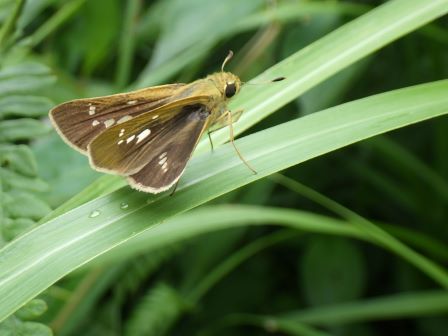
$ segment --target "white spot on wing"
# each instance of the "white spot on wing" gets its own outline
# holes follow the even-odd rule
[[[100,124],[101,123],[97,121],[99,120],[95,120],[92,122],[92,126],[96,126]]]
[[[93,106],[90,102],[89,105],[89,115],[94,115],[96,110],[96,106]]]
[[[164,170],[168,168],[167,167],[168,163],[166,162],[162,165],[162,169]]]
[[[127,104],[128,105],[134,105],[139,101],[135,100],[130,100],[132,101],[128,101]]]
[[[162,153],[159,157],[159,159],[163,159],[167,154],[167,152]]]
[[[161,159],[158,163],[159,165],[163,165],[167,160],[167,157],[165,157]]]
[[[113,125],[114,125],[115,121],[116,120],[112,118],[110,119],[109,119],[105,121],[104,122],[105,127],[107,128]]]
[[[134,140],[135,136],[136,135],[133,135],[129,137],[126,139],[126,142],[127,144]]]
[[[117,122],[117,124],[120,124],[127,121],[132,119],[133,117],[129,115],[128,115],[121,117]]]
[[[151,132],[150,129],[146,129],[140,133],[137,137],[138,138],[136,144],[137,144],[147,137],[148,136],[149,136]]]
[[[159,116],[160,115],[156,115],[152,117],[153,120],[158,118]]]
[[[122,139],[118,141],[118,145],[122,144],[124,141],[123,139]]]
[[[119,137],[123,136],[125,131],[125,129],[121,129],[119,135]]]

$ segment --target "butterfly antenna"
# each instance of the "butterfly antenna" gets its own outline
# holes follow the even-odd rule
[[[261,85],[268,84],[285,80],[287,78],[285,77],[278,77],[271,80],[256,82],[243,82],[243,84],[248,85]]]
[[[234,54],[232,50],[229,50],[229,52],[222,64],[221,68],[221,72],[225,71],[224,70],[225,65],[231,60]]]

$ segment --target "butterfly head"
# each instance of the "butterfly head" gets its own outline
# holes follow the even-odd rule
[[[222,73],[223,77],[223,89],[222,91],[226,99],[230,99],[231,98],[239,92],[241,86],[241,82],[239,78],[233,74],[231,73]]]
[[[221,68],[221,72],[216,74],[215,80],[215,84],[219,89],[222,93],[225,99],[230,99],[239,92],[241,85],[241,80],[235,75],[229,72],[225,72],[224,69],[225,66],[230,60],[233,56],[233,51],[230,50],[227,56],[223,62]]]
[[[215,85],[219,90],[222,94],[224,99],[229,99],[236,95],[239,91],[241,87],[241,80],[235,75],[229,72],[220,72],[210,76]]]

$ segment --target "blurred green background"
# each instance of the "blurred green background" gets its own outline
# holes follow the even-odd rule
[[[2,195],[0,247],[36,225],[40,219],[102,176],[90,169],[87,159],[64,144],[52,129],[46,116],[51,106],[72,99],[110,94],[163,83],[191,81],[218,70],[228,51],[233,49],[235,56],[227,68],[246,81],[290,55],[384,2],[373,0],[354,1],[232,0],[122,0],[0,0],[0,164]],[[425,274],[396,255],[376,245],[335,234],[324,234],[275,228],[246,226],[198,236],[120,261],[96,265],[65,277],[0,325],[0,335],[142,335],[441,335],[448,335],[448,296],[440,296],[439,286]],[[296,209],[331,217],[352,211],[375,223],[434,262],[446,267],[448,260],[448,118],[438,117],[335,151],[223,195],[207,205],[237,204]],[[348,67],[305,93],[244,133],[249,134],[346,102],[395,89],[448,78],[448,20],[443,16]]]

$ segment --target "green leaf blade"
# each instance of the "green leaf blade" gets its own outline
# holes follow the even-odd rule
[[[239,140],[237,144],[246,157],[258,169],[258,175],[253,175],[236,156],[230,144],[222,146],[212,154],[208,153],[193,158],[174,196],[163,195],[151,196],[125,188],[88,203],[44,224],[13,242],[0,251],[0,297],[4,298],[4,304],[0,306],[0,319],[4,318],[60,278],[99,255],[172,216],[186,211],[230,191],[268,175],[336,149],[381,133],[444,114],[448,112],[448,81],[440,81],[383,94],[349,103],[265,130]],[[122,202],[127,202],[127,209],[122,209]],[[265,142],[265,146],[258,145]]]

